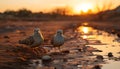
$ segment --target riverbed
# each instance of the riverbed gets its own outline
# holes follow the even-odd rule
[[[117,52],[120,52],[120,43],[117,41],[113,41],[118,38],[116,35],[117,34],[112,34],[105,32],[107,31],[96,30],[98,29],[93,29],[91,30],[92,34],[86,35],[86,36],[85,40],[86,38],[88,41],[97,40],[98,40],[102,43],[98,44],[94,43],[96,44],[92,43],[94,44],[90,44],[86,45],[89,46],[96,48],[100,50],[102,50],[102,52],[93,52],[95,56],[96,55],[101,55],[106,59],[104,59],[107,63],[106,64],[102,64],[102,69],[119,69],[120,67],[120,61],[110,60],[109,60],[107,55],[109,52],[113,52],[111,53],[115,56],[113,57],[120,57],[120,54]],[[89,26],[88,28],[90,28]]]

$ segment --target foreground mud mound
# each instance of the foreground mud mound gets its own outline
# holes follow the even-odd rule
[[[37,58],[41,58],[42,55],[46,54],[45,49],[43,52],[43,49],[39,49],[39,53],[37,55],[33,52],[32,52],[30,48],[25,46],[19,46],[5,45],[0,45],[0,69],[22,69],[26,66],[24,65],[28,65],[28,60]]]

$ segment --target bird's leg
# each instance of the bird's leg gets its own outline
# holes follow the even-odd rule
[[[40,55],[41,51],[42,53],[46,53],[46,50],[42,47],[38,47],[37,50]]]
[[[55,52],[55,47],[54,48],[53,46],[52,51]]]
[[[59,48],[58,46],[59,52],[61,52],[60,46]]]
[[[37,46],[35,49],[35,50],[38,55],[39,55],[39,51]]]
[[[39,55],[39,52],[37,47],[33,48],[33,50],[34,54],[35,52],[35,55]]]
[[[32,50],[34,54],[35,53],[36,56],[37,54],[37,53],[34,47]]]
[[[47,49],[46,51],[43,47],[42,50],[44,53],[47,53]]]
[[[56,48],[57,52],[59,52],[59,48],[57,46]]]
[[[55,53],[56,51],[56,47],[55,46],[53,50],[54,50]]]
[[[36,47],[35,49],[37,54],[39,55],[40,54],[40,50],[41,48],[40,47]]]
[[[55,47],[55,52],[59,52],[59,51],[58,47]]]

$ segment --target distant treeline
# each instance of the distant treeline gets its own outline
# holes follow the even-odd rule
[[[51,20],[84,20],[82,19],[86,20],[84,19],[93,20],[103,20],[111,18],[118,17],[120,18],[120,6],[118,6],[118,7],[112,10],[110,10],[102,11],[96,14],[92,14],[78,15],[68,15],[68,14],[70,10],[66,8],[57,8],[53,10],[53,11],[48,13],[42,12],[33,13],[32,11],[25,9],[21,9],[17,11],[9,10],[7,10],[2,13],[0,13],[0,20],[26,20],[30,21],[37,20],[41,21],[44,20],[42,21]]]
[[[19,19],[26,20],[46,20],[51,18],[51,19],[55,18],[59,18],[68,17],[68,13],[67,15],[68,11],[65,9],[61,9],[57,8],[59,9],[55,9],[51,12],[46,13],[44,12],[40,12],[34,13],[31,11],[27,9],[21,9],[17,11],[9,10],[7,10],[2,13],[0,13],[0,20],[4,20],[8,19],[11,20],[9,19],[14,20],[21,20]]]

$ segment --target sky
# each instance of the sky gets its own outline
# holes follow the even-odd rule
[[[77,10],[81,9],[78,7],[82,4],[91,4],[92,6],[93,7],[89,9],[94,9],[94,8],[96,4],[96,3],[100,5],[101,5],[105,2],[107,5],[107,2],[113,1],[114,3],[114,7],[118,6],[119,4],[120,6],[120,0],[0,0],[0,12],[2,12],[6,10],[16,10],[24,8],[28,9],[34,12],[45,11],[49,11],[56,7],[65,6],[69,6],[75,9],[77,8]]]

